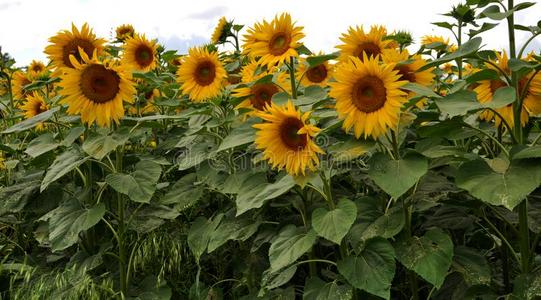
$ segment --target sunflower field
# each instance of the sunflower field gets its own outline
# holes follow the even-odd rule
[[[343,33],[334,53],[323,53],[306,47],[302,25],[286,12],[244,27],[223,16],[218,22],[209,44],[192,47],[184,54],[167,48],[127,24],[117,27],[114,41],[98,37],[87,23],[58,31],[43,48],[49,62],[37,61],[18,69],[12,56],[0,52],[0,299],[477,299],[541,299],[541,49],[529,50],[530,43],[541,34],[541,24],[515,24],[514,13],[529,9],[536,3],[495,0],[468,0],[443,15],[434,25],[447,29],[453,38],[426,35],[417,44],[408,31],[388,31],[383,25],[353,25]],[[481,36],[498,25],[507,27],[506,49],[488,49]],[[518,43],[516,37],[518,31],[529,33],[525,42]]]

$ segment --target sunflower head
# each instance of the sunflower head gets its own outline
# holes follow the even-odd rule
[[[244,50],[252,57],[260,57],[259,64],[268,66],[269,68],[282,63],[292,57],[297,57],[298,53],[295,49],[302,45],[300,41],[305,35],[302,32],[303,27],[297,26],[292,21],[291,17],[287,12],[275,17],[271,22],[257,23],[249,30],[244,42]]]
[[[92,57],[87,56],[85,52],[81,50],[80,53],[83,63],[79,63],[75,56],[70,57],[74,68],[65,70],[61,77],[62,81],[58,84],[63,88],[60,92],[65,97],[60,102],[68,105],[67,114],[80,115],[82,122],[90,125],[96,122],[98,126],[106,127],[110,126],[112,120],[117,124],[124,114],[123,100],[132,103],[136,91],[129,76],[123,68],[112,62],[107,61],[103,62],[98,60],[95,50]]]
[[[370,32],[365,33],[362,27],[350,27],[347,33],[343,33],[340,40],[345,43],[336,47],[341,51],[339,59],[341,61],[347,61],[350,56],[356,57],[361,60],[363,60],[366,53],[366,57],[379,57],[383,50],[387,48],[393,47],[393,46],[390,40],[386,40],[387,32],[386,28],[382,26],[371,26]]]
[[[141,35],[135,34],[134,36],[126,39],[123,48],[124,52],[122,58],[122,64],[128,69],[134,71],[138,71],[147,72],[154,69],[157,65],[157,44],[155,40],[150,41],[146,39],[145,34]]]
[[[320,130],[320,129],[308,123],[310,112],[302,113],[296,109],[292,102],[288,101],[286,105],[281,106],[274,104],[269,105],[265,111],[261,111],[257,115],[265,122],[253,125],[257,130],[255,143],[257,148],[263,150],[263,157],[270,163],[272,167],[279,169],[284,169],[291,175],[295,176],[300,174],[304,175],[307,169],[311,170],[315,170],[319,163],[318,153],[323,153],[320,147],[316,145],[313,139]]]
[[[28,74],[33,78],[38,78],[44,75],[47,71],[47,69],[44,63],[40,61],[34,60],[32,60],[32,61],[28,67],[27,70]]]
[[[34,92],[26,97],[27,101],[21,106],[22,111],[23,109],[25,119],[28,119],[48,110],[49,110],[49,107],[42,96],[38,92]],[[44,127],[43,123],[39,123],[36,127],[37,130],[42,130]]]
[[[135,33],[134,27],[130,24],[125,24],[118,26],[115,30],[116,35],[116,39],[119,41],[123,41],[127,39],[128,38],[133,37]]]
[[[28,92],[25,88],[25,86],[32,83],[32,79],[29,74],[21,71],[17,71],[13,73],[12,82],[12,89],[13,95],[16,100],[24,100],[29,93]]]
[[[219,60],[217,52],[210,52],[205,48],[196,48],[189,49],[189,55],[184,60],[177,72],[177,80],[182,84],[181,88],[183,94],[188,95],[191,100],[195,102],[202,102],[219,95],[222,89],[224,81],[227,77],[227,73],[222,64]]]
[[[313,85],[317,85],[323,87],[327,86],[329,79],[332,78],[334,70],[334,66],[327,61],[317,65],[310,67],[306,59],[301,59],[299,65],[299,69],[297,73],[297,80],[305,86]],[[317,55],[323,55],[321,53]]]
[[[227,38],[231,33],[231,31],[232,23],[227,21],[226,17],[221,17],[211,37],[211,42],[214,44],[221,44],[225,43]]]
[[[335,75],[336,82],[330,82],[331,89],[330,95],[336,99],[336,109],[340,118],[344,119],[343,127],[347,132],[352,128],[357,139],[362,135],[376,138],[386,132],[389,128],[394,129],[398,124],[401,106],[406,100],[406,93],[399,88],[407,82],[400,79],[401,75],[394,69],[396,64],[379,64],[376,58],[370,58],[364,53],[364,61],[354,57],[338,66]]]
[[[83,61],[79,49],[80,47],[87,56],[91,56],[95,50],[100,54],[104,47],[105,40],[97,38],[86,22],[80,30],[73,24],[71,32],[67,30],[60,31],[54,36],[49,39],[50,45],[47,46],[44,51],[52,62],[52,66],[59,68],[65,67],[69,68],[73,68],[74,66],[69,56],[74,56],[77,62],[82,63]]]

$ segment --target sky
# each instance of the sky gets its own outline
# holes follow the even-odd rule
[[[389,32],[396,30],[409,30],[417,42],[424,34],[451,36],[449,32],[430,24],[432,22],[452,20],[440,14],[450,11],[451,6],[460,2],[453,0],[381,0],[373,1],[357,0],[353,1],[335,0],[198,0],[194,1],[178,0],[154,0],[150,1],[128,0],[0,0],[0,45],[3,51],[11,54],[16,60],[18,66],[27,65],[33,59],[47,61],[42,51],[48,44],[48,38],[56,34],[59,30],[71,28],[71,22],[80,27],[84,22],[88,22],[98,36],[108,39],[114,38],[114,28],[125,23],[132,24],[137,32],[144,33],[151,38],[156,38],[169,50],[177,50],[181,53],[186,53],[189,47],[207,43],[220,17],[225,16],[229,19],[234,19],[236,24],[245,24],[246,28],[263,19],[271,20],[278,13],[289,12],[299,26],[303,26],[306,36],[303,41],[308,48],[314,51],[335,52],[341,33],[346,32],[349,26],[362,25],[366,28],[373,24],[381,24],[386,26]],[[501,49],[508,47],[506,36],[507,24],[503,22],[491,32],[482,35],[486,48]],[[516,22],[525,25],[537,24],[541,3],[529,9],[518,13]],[[531,49],[541,49],[541,37],[531,44]],[[519,43],[527,38],[527,34],[519,32],[517,38]]]

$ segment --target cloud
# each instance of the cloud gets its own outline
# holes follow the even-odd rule
[[[227,7],[223,6],[215,6],[217,7],[212,7],[208,9],[188,15],[188,18],[199,19],[213,19],[219,17],[223,15],[227,12]]]
[[[195,36],[187,38],[182,38],[174,35],[166,38],[164,37],[158,37],[159,42],[168,50],[177,50],[178,53],[187,53],[189,48],[193,46],[200,45],[210,42],[208,38],[201,36]]]

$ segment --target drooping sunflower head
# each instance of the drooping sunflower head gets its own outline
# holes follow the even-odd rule
[[[411,58],[407,50],[387,49],[383,51],[382,58],[383,63],[388,64],[394,64],[394,70],[398,71],[398,75],[400,75],[400,80],[405,80],[411,83],[415,83],[429,88],[432,85],[434,76],[433,67],[422,71],[417,71],[427,63],[420,55],[414,55]],[[424,107],[425,100],[417,101],[416,105],[420,108]],[[409,99],[417,95],[411,91],[407,94]]]
[[[128,70],[135,71],[147,72],[154,69],[157,65],[157,57],[156,59],[158,45],[155,40],[148,41],[143,33],[143,35],[136,34],[132,37],[128,37],[125,41],[123,48],[122,63]]]
[[[441,36],[430,35],[426,35],[422,37],[421,41],[421,45],[435,47],[435,49],[444,50],[448,52],[452,52],[456,51],[457,47],[456,45],[452,44],[450,44],[449,39],[450,38],[445,38]]]
[[[127,73],[122,67],[112,62],[107,61],[103,62],[98,60],[95,50],[91,59],[83,50],[80,53],[83,63],[79,63],[75,56],[71,56],[71,61],[74,67],[73,69],[66,69],[61,76],[62,81],[58,84],[63,88],[59,93],[65,97],[60,102],[68,105],[67,114],[80,115],[82,122],[91,125],[95,122],[99,126],[108,128],[113,120],[116,124],[124,115],[123,100],[132,103],[136,91],[132,81]]]
[[[259,63],[269,67],[269,68],[282,63],[292,57],[297,57],[298,53],[295,49],[302,45],[300,41],[305,35],[302,31],[303,27],[297,26],[292,21],[291,17],[287,12],[275,17],[270,23],[264,21],[263,23],[257,24],[253,28],[249,30],[249,34],[245,38],[244,47],[251,57],[260,57]]]
[[[386,48],[392,47],[391,40],[385,40],[387,33],[386,27],[380,26],[371,26],[370,32],[365,33],[362,27],[355,26],[355,28],[351,27],[349,28],[347,33],[343,33],[339,40],[345,43],[336,47],[341,51],[339,59],[341,61],[347,61],[350,56],[354,56],[363,61],[365,53],[368,58],[373,57],[379,57],[383,50]]]
[[[28,67],[27,70],[28,74],[33,78],[37,78],[42,76],[43,75],[47,72],[47,69],[44,63],[40,61],[34,60],[32,60],[32,61]]]
[[[82,63],[83,61],[79,49],[80,47],[87,56],[91,56],[95,50],[100,54],[104,47],[105,39],[97,38],[86,22],[80,30],[73,24],[71,32],[67,30],[60,31],[54,36],[49,39],[50,45],[47,46],[44,51],[52,62],[52,66],[59,68],[65,67],[70,68],[74,68],[72,61],[70,60],[70,56],[74,56],[77,62]]]
[[[42,96],[38,92],[34,92],[26,97],[27,101],[21,106],[22,111],[23,109],[25,120],[33,117],[50,109]],[[42,130],[44,127],[43,123],[39,123],[36,127],[37,130]]]
[[[313,85],[317,85],[323,87],[327,86],[328,80],[332,78],[334,70],[334,65],[326,61],[320,64],[310,67],[306,59],[301,59],[299,63],[299,69],[296,76],[298,81],[305,86]],[[321,53],[318,55],[322,55]]]
[[[362,135],[376,138],[386,132],[388,128],[395,129],[398,123],[401,108],[406,99],[406,93],[400,89],[407,81],[400,80],[400,76],[394,64],[379,64],[376,58],[370,58],[364,53],[364,61],[354,57],[338,66],[335,75],[336,82],[328,83],[331,87],[330,95],[336,99],[336,109],[340,118],[344,119],[343,126],[345,131],[353,130],[357,139]]]
[[[281,106],[274,104],[269,105],[265,111],[261,111],[257,115],[265,122],[253,125],[257,130],[255,142],[257,149],[263,150],[263,156],[269,163],[273,167],[279,169],[285,169],[289,174],[294,176],[306,173],[306,170],[315,170],[319,163],[318,153],[324,153],[313,139],[321,129],[309,123],[310,112],[302,113],[296,109],[292,102],[288,101],[286,105]]]
[[[12,89],[13,95],[16,100],[24,100],[29,93],[25,88],[27,85],[32,83],[32,80],[29,74],[21,71],[17,71],[13,73],[12,82]]]
[[[230,33],[232,23],[227,21],[226,17],[221,17],[211,37],[211,42],[214,44],[221,44],[225,42]]]
[[[210,52],[205,48],[198,48],[196,47],[189,50],[189,55],[184,60],[177,72],[177,80],[182,84],[181,88],[183,94],[188,95],[191,100],[195,102],[203,102],[219,95],[222,89],[224,81],[227,77],[227,73],[222,64],[219,60],[217,52]]]
[[[116,37],[116,39],[119,41],[123,41],[127,39],[128,38],[133,37],[135,33],[134,27],[130,24],[123,24],[119,26],[115,29]]]

